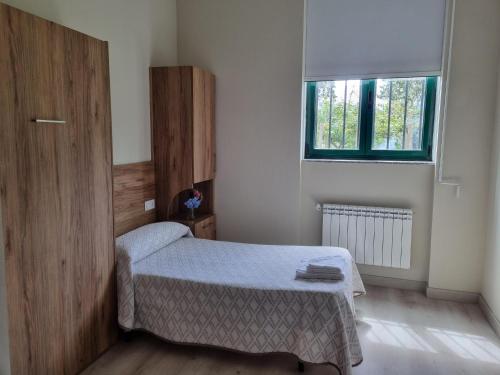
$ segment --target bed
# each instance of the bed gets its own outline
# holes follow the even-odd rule
[[[185,225],[169,222],[162,222],[143,226],[117,238],[118,320],[123,330],[144,330],[172,342],[213,346],[251,353],[265,353],[282,352],[294,354],[303,362],[332,364],[343,374],[351,374],[351,368],[363,361],[355,323],[354,296],[365,291],[355,264],[347,250],[339,248],[323,247],[258,245],[196,239]],[[345,276],[344,281],[304,281],[295,279],[295,270],[301,261],[328,255],[340,255],[346,259]]]

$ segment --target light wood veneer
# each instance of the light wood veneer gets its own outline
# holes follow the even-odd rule
[[[157,219],[180,221],[190,226],[196,237],[215,239],[215,221],[213,216],[210,223],[213,228],[209,231],[195,225],[195,221],[185,221],[186,210],[182,203],[187,199],[187,190],[195,188],[203,192],[204,198],[202,205],[197,211],[198,215],[213,215],[213,180],[215,176],[215,78],[211,73],[195,67],[155,67],[150,69],[152,134],[156,182]]]
[[[144,225],[155,222],[156,218],[156,210],[145,211],[144,203],[148,200],[155,199],[155,179],[153,163],[150,161],[137,163],[118,165],[113,166],[114,194],[114,215],[115,235],[118,236]]]
[[[20,11],[0,3],[0,193],[5,243],[5,261],[11,361],[12,374],[74,374],[86,367],[114,342],[116,337],[116,304],[113,238],[111,123],[107,43]],[[34,123],[35,118],[67,121],[64,125]]]

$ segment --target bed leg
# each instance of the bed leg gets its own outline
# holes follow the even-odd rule
[[[132,341],[134,336],[134,332],[132,331],[127,331],[121,330],[120,335],[121,340],[125,342],[130,342]]]
[[[298,372],[304,373],[303,372],[305,371],[305,367],[304,362],[303,362],[299,360],[298,363]]]

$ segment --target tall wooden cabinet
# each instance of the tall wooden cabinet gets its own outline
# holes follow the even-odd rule
[[[215,78],[211,73],[196,67],[156,67],[150,69],[153,148],[156,182],[157,210],[158,220],[175,220],[190,226],[196,237],[215,239],[215,224],[213,208],[213,185],[215,174]],[[186,209],[183,204],[189,194],[189,190],[195,188],[204,194],[204,199],[195,219],[191,220],[186,217]]]
[[[9,329],[11,374],[77,374],[110,346],[116,336],[116,323],[112,194],[112,160],[108,57],[108,47],[106,43],[0,3],[0,198],[5,256],[5,274]]]

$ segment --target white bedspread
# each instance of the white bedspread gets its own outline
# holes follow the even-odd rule
[[[351,373],[351,366],[362,362],[362,356],[355,325],[353,293],[364,293],[364,288],[356,267],[348,251],[341,248],[256,245],[186,238],[181,238],[133,265],[126,253],[118,251],[119,324],[126,329],[144,329],[170,341],[218,346],[251,353],[288,352],[296,355],[303,361],[315,363],[330,363],[338,367],[344,375]],[[347,258],[344,281],[328,281],[322,282],[295,280],[295,270],[302,260],[331,255],[341,255]]]

